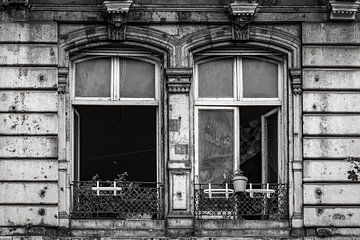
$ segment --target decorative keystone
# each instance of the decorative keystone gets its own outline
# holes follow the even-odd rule
[[[109,30],[109,39],[112,40],[125,40],[126,32],[126,16],[133,2],[133,0],[119,0],[117,1],[104,1],[103,5],[105,9],[108,14]]]
[[[292,68],[294,69],[290,69],[291,84],[292,86],[294,96],[295,95],[301,95],[302,93],[302,70],[299,68]]]
[[[334,0],[336,1],[331,1],[329,2],[330,6],[330,20],[347,21],[351,21],[355,19],[360,3],[359,1],[338,1]]]
[[[165,71],[168,79],[167,84],[167,88],[169,93],[189,93],[191,85],[192,68],[167,68]]]
[[[257,7],[258,7],[258,3],[246,1],[242,0],[244,1],[234,1],[236,2],[230,4],[229,6],[230,12],[233,17],[233,40],[241,40],[239,41],[249,40],[250,36],[250,24],[253,19],[254,14],[255,15]]]

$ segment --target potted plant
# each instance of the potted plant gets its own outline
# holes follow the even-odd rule
[[[236,192],[244,192],[246,190],[246,186],[247,184],[248,178],[245,176],[243,171],[239,169],[239,170],[234,171],[233,177],[232,180],[233,185],[235,193]]]

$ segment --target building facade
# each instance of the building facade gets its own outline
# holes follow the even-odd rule
[[[314,0],[260,0],[256,1],[204,0],[120,0],[114,1],[92,0],[1,0],[0,8],[0,236],[87,237],[137,238],[190,237],[216,238],[229,237],[302,238],[347,236],[352,237],[360,236],[360,186],[359,182],[360,152],[360,109],[358,102],[360,84],[360,21],[357,13],[360,3],[356,1]],[[233,177],[248,180],[244,190],[237,190]]]

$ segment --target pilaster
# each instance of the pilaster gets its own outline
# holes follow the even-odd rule
[[[189,95],[191,84],[192,68],[166,68],[167,82],[169,112],[168,115],[169,137],[169,160],[167,164],[169,180],[169,213],[167,217],[167,235],[172,236],[189,236],[192,234],[193,220],[191,208],[191,175],[190,146],[190,102]]]
[[[291,164],[293,179],[293,195],[293,208],[294,209],[293,214],[291,217],[292,234],[297,235],[301,235],[303,231],[303,225],[304,227],[303,218],[303,159],[302,136],[302,72],[301,68],[293,68],[289,70],[290,74],[292,90],[293,102],[293,123],[294,121],[293,137],[294,147],[293,151],[294,153],[292,161],[291,159]]]
[[[58,180],[59,212],[59,227],[69,227],[69,222],[70,190],[68,167],[68,161],[66,155],[66,114],[67,110],[66,103],[66,99],[68,92],[68,68],[60,67],[58,70],[58,134]]]

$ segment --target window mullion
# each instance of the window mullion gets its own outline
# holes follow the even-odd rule
[[[238,97],[237,95],[237,100],[242,100],[243,98],[243,68],[242,59],[241,57],[237,57],[236,59],[237,65],[237,74],[236,79],[238,88],[237,91]]]
[[[240,169],[240,147],[240,114],[239,107],[235,107],[237,108],[234,108],[234,170]]]
[[[119,75],[120,74],[119,67],[119,56],[118,58],[117,56],[112,58],[112,72],[111,77],[112,85],[111,83],[112,89],[112,93],[111,100],[118,100],[120,99],[119,92],[120,94],[119,87],[119,80],[120,82]]]

